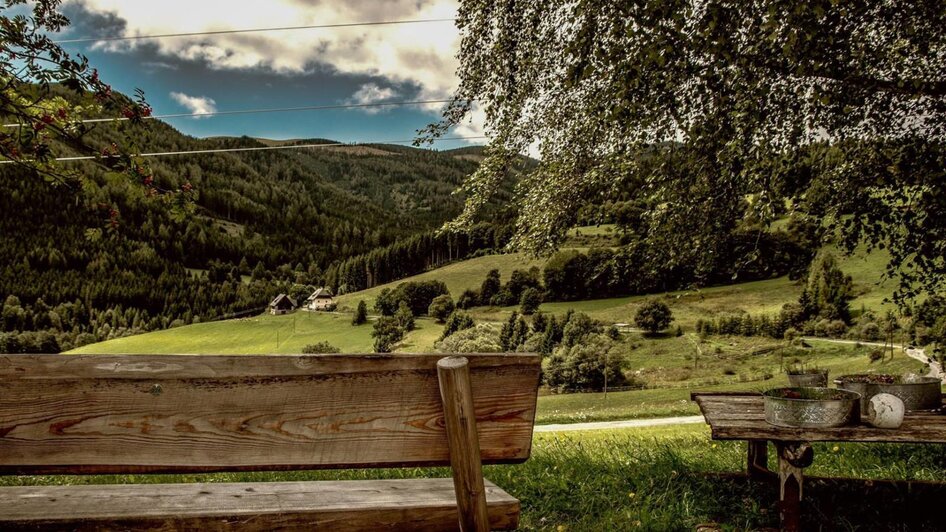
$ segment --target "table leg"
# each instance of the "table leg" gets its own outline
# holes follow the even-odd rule
[[[767,461],[767,454],[768,444],[767,440],[747,440],[748,450],[747,472],[750,480],[764,480],[769,472]]]
[[[813,460],[813,450],[808,443],[794,442],[775,442],[778,455],[778,468],[780,492],[780,507],[781,529],[787,532],[796,532],[801,530],[800,521],[800,505],[802,497],[803,469],[811,464]]]

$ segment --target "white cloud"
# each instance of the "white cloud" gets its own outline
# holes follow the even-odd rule
[[[361,86],[352,96],[345,101],[345,103],[358,105],[376,103],[380,103],[391,100],[399,95],[397,91],[389,87],[381,87],[374,83],[366,83]],[[390,109],[389,107],[364,107],[359,109],[364,113],[373,114]]]
[[[170,97],[179,104],[194,114],[212,113],[217,111],[216,102],[211,98],[204,96],[192,96],[179,92],[171,92]],[[201,118],[199,116],[195,118]]]
[[[289,75],[324,68],[345,74],[376,76],[398,87],[417,86],[419,99],[443,99],[453,94],[458,82],[456,75],[459,32],[450,21],[418,24],[383,25],[168,38],[152,40],[115,41],[98,43],[96,48],[119,52],[142,46],[156,46],[159,53],[169,57],[207,61],[214,69],[264,69]],[[124,36],[172,33],[204,32],[216,30],[334,24],[388,20],[447,19],[457,16],[457,0],[346,0],[269,0],[265,2],[242,0],[68,0],[96,14],[111,14],[125,21]],[[436,113],[439,106],[425,110]]]

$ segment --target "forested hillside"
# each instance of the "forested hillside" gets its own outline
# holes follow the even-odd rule
[[[91,177],[84,191],[49,185],[11,166],[0,166],[0,179],[5,193],[0,196],[0,301],[2,305],[0,352],[51,351],[131,333],[213,318],[265,305],[275,292],[325,282],[324,273],[333,264],[431,230],[459,212],[464,197],[452,194],[458,183],[478,166],[465,149],[462,157],[446,152],[385,145],[172,156],[148,159],[153,174],[145,177],[158,190],[192,189],[195,193],[194,212],[182,214],[144,188],[93,163],[75,163],[75,169]],[[146,128],[100,124],[85,137],[90,146],[102,150],[133,137],[139,152],[156,152],[271,145],[273,141],[243,137],[199,139],[183,135],[168,125],[153,119]],[[447,251],[441,258],[456,257],[457,250]],[[332,143],[328,139],[297,142]]]

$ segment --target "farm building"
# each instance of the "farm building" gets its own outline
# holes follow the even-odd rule
[[[322,310],[333,310],[336,306],[336,302],[333,294],[330,288],[326,287],[322,287],[315,290],[307,299],[305,305],[305,309],[317,311]]]
[[[289,296],[285,294],[279,294],[269,305],[269,310],[272,315],[279,315],[289,313],[297,308],[296,302]]]

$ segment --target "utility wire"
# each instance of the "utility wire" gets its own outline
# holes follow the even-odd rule
[[[351,143],[318,143],[270,146],[227,148],[218,148],[198,150],[192,150],[161,152],[154,152],[135,154],[131,157],[150,157],[222,153],[246,152],[280,150],[337,147],[346,147],[367,146],[381,144],[398,144],[413,143],[415,139],[406,140],[392,140]],[[93,155],[89,156],[82,156],[60,157],[52,160],[59,162],[94,160],[118,158],[118,155],[110,155],[104,156]],[[438,141],[478,140],[488,138],[484,136],[462,136],[460,137],[446,137],[434,140]],[[12,160],[2,160],[0,164],[12,164],[16,162]]]
[[[441,18],[437,19],[425,19],[345,23],[293,26],[226,30],[195,32],[124,36],[113,36],[109,37],[54,40],[54,44],[73,44],[94,42],[121,41],[200,36],[281,31],[312,29],[342,28],[347,27],[393,25],[415,24],[445,22],[454,22],[456,18]]]
[[[236,110],[215,111],[153,115],[141,118],[146,120],[153,119],[218,116],[229,115],[252,114],[283,112],[310,111],[343,109],[360,108],[368,108],[390,106],[401,106],[449,103],[453,100],[427,100],[392,102],[385,102],[354,104],[340,104],[275,108],[267,108]],[[114,117],[112,118],[101,118],[81,120],[80,123],[100,123],[122,121],[127,121],[131,119],[124,117]],[[8,123],[1,126],[7,128],[22,127],[20,123]]]

